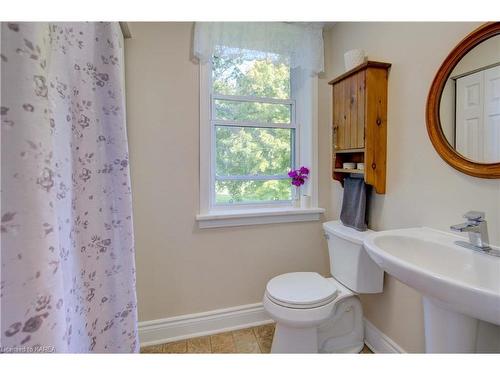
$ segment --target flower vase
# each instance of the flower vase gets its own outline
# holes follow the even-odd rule
[[[301,204],[300,203],[300,186],[295,186],[294,188],[292,199],[292,204],[294,208],[300,208]]]
[[[310,208],[311,206],[311,196],[304,194],[300,196],[300,207],[303,208]]]

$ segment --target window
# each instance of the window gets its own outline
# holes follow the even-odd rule
[[[287,55],[262,51],[217,46],[214,50],[212,58],[205,63],[200,64],[200,213],[196,216],[201,228],[282,222],[317,220],[324,210],[317,207],[316,142],[317,118],[317,78],[298,68],[292,69]],[[312,209],[300,209],[292,207],[293,190],[288,175],[289,170],[304,165],[312,169],[309,184],[303,186],[303,193],[311,195]]]
[[[295,102],[291,94],[291,72],[287,58],[276,54],[266,54],[257,51],[245,50],[235,55],[231,49],[218,47],[214,54],[211,64],[211,100],[210,123],[213,140],[213,155],[211,169],[213,173],[211,196],[212,206],[220,206],[254,204],[271,204],[290,203],[292,192],[287,173],[295,164],[297,137],[295,115]]]

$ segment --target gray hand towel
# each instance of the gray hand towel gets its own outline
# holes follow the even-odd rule
[[[365,183],[363,178],[344,177],[344,190],[342,208],[340,218],[341,222],[346,226],[353,228],[359,231],[367,231],[367,198],[369,187]]]

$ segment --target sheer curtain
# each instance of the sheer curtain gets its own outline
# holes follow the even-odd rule
[[[236,56],[241,54],[241,49],[248,50],[264,51],[271,54],[276,54],[289,56],[290,68],[300,68],[313,75],[322,72],[324,68],[324,55],[322,29],[323,25],[319,23],[295,23],[273,22],[231,22],[205,23],[195,23],[193,53],[202,63],[209,61],[218,46],[232,47],[230,49]],[[227,56],[228,49],[224,51]]]
[[[1,350],[5,352],[134,352],[138,351],[133,234],[123,78],[123,47],[118,23],[5,23],[1,24],[1,149],[2,171],[1,189]]]

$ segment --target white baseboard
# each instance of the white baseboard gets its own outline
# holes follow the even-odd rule
[[[369,321],[365,317],[364,321],[365,331],[365,344],[375,353],[406,353],[404,349],[403,349],[390,338],[383,333]]]
[[[267,314],[264,309],[262,303],[251,304],[193,314],[184,315],[161,319],[139,322],[139,335],[141,347],[165,343],[224,332],[272,323],[274,322]],[[365,344],[375,353],[406,353],[403,349],[390,338],[383,333],[368,320],[364,318]]]
[[[190,314],[155,320],[139,322],[139,336],[141,347],[176,341],[184,339],[203,336],[261,325],[268,324],[273,322],[264,310],[262,303],[257,303],[253,304],[245,305],[193,314]]]

